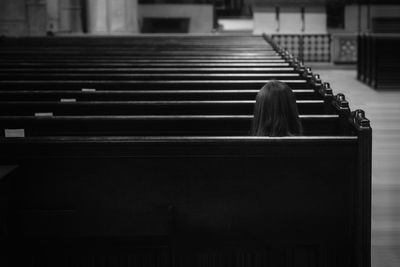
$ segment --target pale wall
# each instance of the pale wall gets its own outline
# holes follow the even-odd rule
[[[89,0],[88,11],[89,9],[88,16],[89,24],[88,22],[89,33],[96,34],[127,34],[138,33],[138,13],[137,0]]]
[[[223,30],[226,31],[242,31],[244,32],[251,31],[249,32],[253,31],[254,26],[253,19],[231,19],[227,18],[225,19],[218,19],[218,24],[220,24],[221,25]]]
[[[139,32],[139,20],[145,17],[190,17],[190,33],[210,33],[213,29],[213,9],[212,5],[175,5],[171,4],[165,5],[160,4],[152,5],[142,5],[138,7],[137,0],[88,0],[88,33],[105,35],[112,34],[134,34]],[[23,36],[46,35],[46,32],[51,30],[57,34],[76,34],[82,33],[81,8],[79,0],[0,0],[0,35],[15,36]],[[137,13],[139,8],[140,16]]]
[[[80,0],[0,0],[0,35],[15,36],[34,36],[39,35],[43,36],[50,30],[56,33],[65,34],[74,33],[72,34],[82,33],[81,9]],[[129,34],[138,32],[137,9],[137,0],[88,0],[88,29],[91,34]]]
[[[286,7],[286,6],[280,8],[279,23],[279,33],[284,34],[297,34],[301,33],[302,25],[300,7]]]
[[[327,25],[326,10],[324,6],[306,6],[304,16],[304,25],[301,16],[301,6],[282,6],[280,8],[279,21],[276,20],[276,16],[275,7],[262,7],[254,9],[254,28],[253,33],[258,34],[262,33],[273,34],[327,34]]]
[[[253,33],[255,34],[270,33],[276,33],[278,28],[278,23],[276,19],[275,7],[264,7],[266,8],[261,8],[254,11],[253,17],[254,23]]]
[[[144,17],[159,18],[173,18],[180,17],[178,18],[186,17],[190,19],[189,33],[208,33],[212,32],[213,28],[213,9],[212,5],[200,4],[202,5],[188,4],[181,5],[177,4],[150,4],[148,5],[139,5],[139,12],[138,12],[140,22]]]
[[[311,6],[305,8],[305,33],[310,34],[326,34],[327,32],[327,19],[326,8],[323,6]]]

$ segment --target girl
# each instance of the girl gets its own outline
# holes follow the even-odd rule
[[[254,109],[254,116],[252,126],[252,136],[287,136],[302,135],[302,126],[300,121],[295,97],[293,92],[287,84],[274,80],[264,85],[258,93],[256,97],[256,101]]]

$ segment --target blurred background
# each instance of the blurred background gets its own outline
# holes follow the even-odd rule
[[[305,61],[344,63],[355,63],[357,54],[356,35],[361,32],[400,32],[400,2],[396,0],[0,0],[0,35],[7,36],[83,35],[123,35],[147,33],[187,33],[191,34],[224,33],[234,34],[238,33],[259,34],[264,33],[272,35],[277,42]]]

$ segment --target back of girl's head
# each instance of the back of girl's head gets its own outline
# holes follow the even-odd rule
[[[252,129],[252,135],[257,136],[279,136],[302,135],[302,126],[300,121],[295,97],[293,92],[287,84],[277,81],[270,81],[261,88],[256,97],[256,102],[254,108],[254,115]]]

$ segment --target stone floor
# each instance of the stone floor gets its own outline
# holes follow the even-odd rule
[[[335,94],[340,93],[344,93],[350,104],[351,110],[359,109],[363,109],[366,113],[367,118],[370,119],[373,131],[372,168],[372,267],[400,267],[400,86],[397,90],[385,91],[377,91],[358,81],[356,77],[357,73],[353,66],[339,66],[320,64],[305,64],[312,67],[314,73],[320,74],[323,81],[329,81]]]

